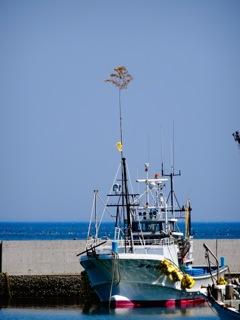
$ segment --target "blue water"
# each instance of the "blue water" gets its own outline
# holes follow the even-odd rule
[[[88,222],[11,222],[0,222],[0,240],[63,240],[86,239],[88,228]],[[210,222],[206,223],[200,222],[193,222],[192,227],[192,232],[195,239],[240,239],[240,222]],[[100,236],[105,237],[113,238],[113,223],[104,222],[100,230]],[[183,224],[179,223],[180,230],[183,230]]]
[[[75,320],[121,320],[125,319],[144,320],[148,319],[155,320],[165,320],[169,319],[182,320],[186,319],[203,320],[220,320],[215,311],[211,309],[207,304],[202,307],[198,307],[183,309],[145,308],[147,309],[122,309],[107,311],[109,310],[90,310],[89,312],[85,312],[80,307],[68,308],[70,307],[46,308],[4,308],[0,310],[0,320],[6,320],[56,320],[62,319]]]

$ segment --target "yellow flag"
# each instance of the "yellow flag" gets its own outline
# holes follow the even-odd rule
[[[123,147],[121,142],[119,140],[116,144],[117,150],[120,152],[122,152]]]

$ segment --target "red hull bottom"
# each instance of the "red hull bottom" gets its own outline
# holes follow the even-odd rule
[[[192,306],[201,304],[207,301],[204,297],[198,297],[200,298],[192,299],[171,300],[159,301],[137,301],[123,300],[119,300],[111,301],[111,308],[127,308],[146,307],[163,307],[167,308],[184,307]]]

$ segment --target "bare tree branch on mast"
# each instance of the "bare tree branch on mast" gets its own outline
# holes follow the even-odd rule
[[[133,78],[128,72],[125,66],[119,66],[114,68],[114,73],[112,73],[108,79],[104,81],[111,83],[116,86],[119,90],[119,109],[120,129],[120,143],[117,143],[117,147],[120,152],[122,153],[123,139],[122,124],[121,95],[121,90],[123,89],[127,89],[128,85],[133,79]]]

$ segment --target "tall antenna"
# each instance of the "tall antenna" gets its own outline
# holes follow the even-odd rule
[[[172,131],[173,129],[172,134],[172,172],[174,175],[175,167],[175,136],[174,119],[173,121],[173,126]]]
[[[151,152],[150,137],[148,133],[147,138],[147,162],[150,163],[150,152]]]
[[[128,72],[125,66],[119,66],[114,68],[114,73],[110,74],[110,77],[106,80],[104,81],[114,84],[118,89],[119,93],[118,97],[119,109],[119,114],[120,134],[120,142],[117,143],[117,147],[118,149],[121,153],[121,157],[123,157],[123,138],[122,119],[122,112],[121,93],[122,89],[127,89],[128,85],[133,79],[133,78]]]
[[[163,140],[162,142],[163,138],[162,129],[162,124],[160,127],[160,151],[161,163],[163,166]]]
[[[167,198],[167,202],[168,204],[170,200],[170,209],[169,211],[171,212],[172,216],[174,216],[174,212],[182,212],[186,210],[182,207],[180,205],[176,196],[174,189],[174,177],[182,175],[180,170],[176,172],[175,169],[175,129],[174,122],[173,120],[172,137],[172,162],[172,167],[169,174],[164,171],[164,169],[163,160],[161,166],[161,172],[162,176],[166,176],[170,178],[170,190]],[[174,204],[176,203],[177,204],[177,208],[174,208]]]

